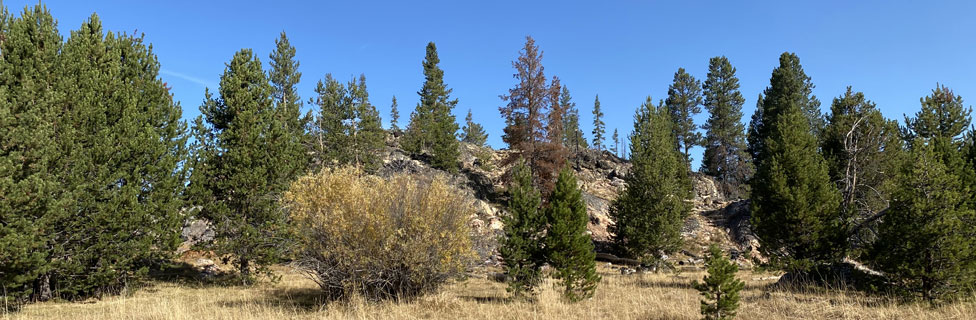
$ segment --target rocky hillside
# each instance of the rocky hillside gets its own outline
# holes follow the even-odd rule
[[[505,189],[502,175],[509,169],[500,165],[510,152],[461,143],[461,168],[458,173],[453,175],[430,167],[425,157],[412,157],[397,147],[396,139],[390,139],[383,155],[383,165],[378,174],[385,176],[401,173],[412,173],[424,177],[443,176],[463,191],[469,193],[475,203],[478,212],[471,217],[471,226],[474,233],[475,248],[483,262],[488,265],[497,265],[499,261],[496,238],[501,235],[503,225],[500,218],[504,211]],[[727,199],[722,195],[712,179],[701,174],[693,173],[694,195],[692,213],[685,222],[682,233],[686,241],[679,253],[668,258],[674,265],[687,269],[701,267],[703,254],[711,243],[717,244],[724,250],[731,253],[733,259],[742,267],[751,267],[754,261],[763,259],[757,251],[758,242],[749,227],[748,200]],[[626,185],[623,179],[630,168],[629,163],[607,152],[589,150],[570,160],[576,172],[589,215],[588,229],[600,252],[608,253],[610,236],[607,227],[613,223],[609,216],[610,205],[617,195]],[[183,231],[184,243],[180,252],[187,251],[193,243],[212,240],[213,233],[205,221],[188,221]]]
[[[755,261],[763,259],[758,252],[758,241],[750,231],[748,205],[748,200],[727,199],[722,195],[712,179],[702,174],[693,173],[694,195],[692,213],[686,221],[682,233],[686,241],[681,253],[668,258],[676,265],[686,267],[701,267],[703,254],[709,244],[715,243],[731,254],[735,261],[744,267],[751,267]],[[451,181],[461,189],[470,193],[475,199],[478,212],[471,220],[473,230],[478,236],[476,247],[481,257],[490,265],[498,262],[494,253],[496,237],[501,233],[504,196],[503,174],[508,168],[501,166],[502,161],[510,152],[461,143],[461,168],[458,174],[448,176]],[[570,160],[576,172],[590,218],[588,229],[597,245],[598,251],[607,251],[610,235],[607,230],[612,221],[609,216],[610,205],[617,195],[626,185],[623,179],[630,168],[630,163],[607,152],[589,150]],[[395,146],[395,141],[390,141],[380,174],[385,175],[406,172],[419,174],[423,176],[447,175],[443,172],[430,168],[425,158],[412,158]]]

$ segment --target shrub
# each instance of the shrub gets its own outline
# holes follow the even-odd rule
[[[734,319],[735,312],[739,305],[739,291],[744,287],[744,283],[736,278],[737,266],[725,257],[721,250],[714,244],[710,246],[706,264],[708,274],[702,282],[694,282],[693,287],[700,292],[703,297],[701,301],[701,312],[704,319],[713,320]]]
[[[301,246],[296,262],[332,299],[360,295],[370,299],[409,298],[433,291],[449,278],[462,275],[469,260],[473,257],[469,227],[466,220],[474,213],[471,200],[439,177],[431,180],[411,175],[398,175],[387,179],[366,175],[358,169],[345,168],[341,169],[326,169],[319,173],[303,177],[294,182],[285,196]]]

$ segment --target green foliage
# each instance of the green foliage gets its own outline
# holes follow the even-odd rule
[[[839,260],[844,251],[838,242],[843,240],[845,235],[839,215],[839,192],[830,182],[827,168],[821,155],[817,151],[817,140],[810,134],[805,117],[797,107],[782,106],[783,110],[775,125],[775,129],[765,141],[764,161],[759,163],[757,172],[752,181],[752,199],[751,204],[752,222],[764,250],[774,263],[794,271],[805,271],[819,263]]]
[[[702,127],[706,132],[704,143],[705,148],[701,171],[705,174],[716,177],[726,195],[734,197],[745,197],[747,192],[747,179],[751,177],[754,172],[751,156],[746,152],[745,129],[741,122],[742,114],[741,110],[744,99],[739,90],[739,81],[735,74],[736,70],[725,56],[711,58],[709,62],[709,71],[703,86],[703,104],[709,114],[709,118]]]
[[[824,120],[819,110],[820,102],[812,93],[813,85],[810,77],[806,75],[800,64],[799,58],[793,53],[784,52],[779,59],[780,65],[773,71],[770,81],[770,85],[764,92],[765,99],[762,94],[751,123],[748,140],[749,148],[753,155],[753,159],[757,166],[764,160],[765,140],[775,129],[775,124],[780,115],[787,109],[795,107],[800,109],[806,120],[808,130],[814,137],[818,138],[824,126]]]
[[[3,11],[2,32],[4,37],[0,45],[0,136],[0,198],[4,199],[0,204],[0,282],[6,292],[1,302],[20,302],[31,296],[35,299],[50,298],[50,292],[34,292],[34,286],[41,275],[53,272],[53,252],[51,245],[57,244],[55,229],[43,228],[63,220],[58,209],[64,190],[59,181],[60,151],[56,139],[64,128],[55,126],[58,115],[57,101],[64,95],[56,90],[58,60],[62,42],[56,23],[47,8],[41,5],[25,9],[19,17],[12,17],[1,4]]]
[[[425,59],[423,65],[425,81],[419,93],[420,101],[410,119],[402,144],[404,149],[415,154],[429,152],[432,157],[432,166],[436,168],[454,172],[458,170],[458,158],[460,153],[456,136],[458,125],[452,112],[458,101],[450,97],[452,90],[448,88],[443,78],[444,72],[438,65],[440,61],[434,43],[430,42],[427,46]]]
[[[78,299],[94,295],[118,292],[139,279],[150,265],[169,257],[179,241],[181,194],[185,183],[182,162],[185,158],[186,132],[180,109],[159,77],[159,65],[149,46],[143,44],[141,37],[103,32],[99,19],[94,15],[63,44],[55,23],[47,9],[40,5],[25,10],[21,17],[4,22],[0,64],[0,97],[5,107],[0,109],[0,166],[0,251],[0,286],[4,287],[4,301],[45,300],[56,296],[67,299]]]
[[[586,206],[574,175],[569,168],[564,168],[560,173],[546,211],[547,218],[551,223],[545,238],[549,262],[555,270],[555,278],[562,279],[565,288],[564,295],[569,301],[578,301],[592,297],[600,278],[596,273],[595,258],[595,253],[592,241],[587,232],[588,215],[586,210]]]
[[[737,266],[724,256],[721,250],[713,244],[709,248],[709,253],[705,262],[708,274],[701,282],[695,281],[692,286],[700,292],[703,297],[701,301],[701,312],[705,320],[722,320],[735,318],[735,312],[739,305],[739,292],[744,288],[744,283],[736,278]]]
[[[562,86],[559,101],[560,107],[565,111],[565,115],[563,119],[563,142],[566,148],[575,153],[580,149],[584,149],[588,148],[588,144],[580,127],[579,120],[579,112],[574,101],[572,103],[572,98],[568,89],[566,86]]]
[[[967,203],[971,191],[944,162],[935,144],[916,139],[912,144],[911,157],[899,171],[896,180],[896,188],[892,196],[892,202],[879,228],[879,235],[872,252],[872,265],[888,275],[897,287],[910,296],[920,296],[930,300],[948,300],[961,297],[976,286],[976,240],[973,229],[976,213]]]
[[[480,124],[474,122],[471,111],[470,108],[465,119],[465,125],[462,129],[462,141],[464,142],[473,144],[480,147],[485,145],[488,135]]]
[[[292,148],[291,144],[298,140],[285,124],[284,108],[275,108],[273,97],[274,90],[264,72],[260,61],[249,48],[236,52],[220,79],[219,97],[215,98],[209,92],[194,126],[196,140],[193,173],[191,177],[191,194],[195,204],[202,206],[201,215],[215,223],[216,240],[213,247],[216,253],[237,267],[246,283],[251,279],[252,266],[258,273],[271,275],[268,266],[277,262],[288,250],[289,238],[286,215],[276,200],[285,189],[297,170],[306,164],[280,155]]]
[[[681,243],[680,229],[691,208],[690,204],[685,201],[691,198],[691,184],[687,164],[682,156],[675,148],[671,117],[666,107],[662,105],[655,107],[649,96],[635,114],[634,129],[630,139],[632,169],[625,179],[627,186],[612,204],[610,214],[615,222],[610,228],[614,241],[622,253],[633,258],[652,261],[678,249]]]
[[[823,133],[821,148],[826,161],[831,180],[841,192],[841,228],[853,234],[849,245],[857,249],[874,240],[874,230],[877,220],[873,218],[888,206],[890,198],[888,182],[893,176],[903,157],[903,149],[897,122],[885,118],[873,102],[866,100],[863,93],[853,91],[849,86],[845,94],[833,100],[827,126]]]
[[[617,129],[615,128],[613,132],[612,139],[613,144],[611,148],[612,151],[614,155],[619,157],[620,155],[620,143],[621,145],[619,134]]]
[[[321,167],[351,165],[360,166],[370,172],[377,170],[380,164],[378,156],[385,146],[385,132],[381,126],[381,120],[375,107],[369,101],[364,74],[359,76],[358,81],[350,81],[345,86],[327,74],[324,81],[319,81],[315,90],[319,97],[315,101],[319,108],[319,115],[316,119],[316,125],[312,127],[312,149],[316,155],[316,163]]]
[[[396,96],[393,96],[391,106],[390,117],[390,125],[391,131],[397,132],[401,130],[398,124],[400,115],[399,114],[398,105],[397,101]]]
[[[592,111],[593,115],[593,121],[594,127],[592,131],[593,137],[593,145],[594,149],[601,151],[605,149],[605,136],[604,138],[605,130],[605,124],[603,120],[604,114],[601,109],[601,108],[598,94],[595,99],[594,106]]]
[[[276,41],[276,48],[270,55],[271,69],[268,74],[273,89],[272,97],[280,123],[284,124],[288,137],[292,140],[283,142],[279,156],[285,162],[305,165],[294,166],[292,172],[287,172],[288,180],[293,179],[304,172],[310,160],[308,156],[306,146],[311,138],[306,129],[311,120],[311,114],[303,116],[301,112],[302,103],[297,91],[297,87],[302,75],[298,70],[300,63],[295,59],[296,49],[291,45],[286,35],[283,31]]]
[[[444,179],[405,175],[383,178],[364,174],[361,170],[347,167],[342,169],[325,169],[318,173],[303,177],[293,183],[285,196],[301,245],[295,263],[306,271],[330,298],[347,298],[361,294],[370,299],[409,298],[434,291],[449,278],[462,276],[473,257],[468,219],[475,212],[471,200],[453,187]]]
[[[542,201],[539,191],[533,186],[531,169],[523,163],[519,163],[514,168],[512,172],[513,177],[508,189],[509,198],[507,206],[508,215],[502,216],[504,237],[498,240],[500,244],[499,252],[504,262],[504,267],[509,279],[508,291],[518,298],[524,298],[532,294],[537,286],[541,283],[542,277],[541,268],[545,261],[544,253],[540,247],[547,222],[544,214],[540,209]]]
[[[695,79],[681,67],[674,75],[673,83],[669,86],[668,95],[665,103],[669,110],[674,124],[673,129],[678,149],[683,151],[686,161],[690,161],[690,149],[697,145],[701,145],[703,138],[701,133],[697,132],[698,127],[694,122],[693,117],[697,114],[701,113],[702,98],[701,93],[702,87],[700,82]]]
[[[941,156],[944,164],[958,175],[964,170],[964,164],[959,154],[963,146],[963,135],[971,123],[971,108],[964,107],[962,97],[954,94],[951,89],[941,85],[932,91],[932,94],[921,99],[921,109],[913,118],[905,117],[906,126],[903,132],[903,138],[911,147],[914,142],[919,141],[933,144],[936,152]]]

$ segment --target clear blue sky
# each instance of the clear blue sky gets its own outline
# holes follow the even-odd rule
[[[516,58],[526,35],[532,35],[545,53],[543,62],[547,75],[558,75],[571,91],[581,112],[584,133],[590,133],[593,97],[599,93],[610,135],[614,128],[629,133],[634,109],[649,95],[656,100],[664,98],[675,71],[682,66],[699,80],[706,76],[708,58],[725,54],[738,70],[742,92],[746,99],[743,122],[753,113],[757,95],[767,86],[769,77],[782,51],[796,52],[815,85],[824,110],[849,84],[877,103],[886,116],[899,119],[918,110],[920,97],[927,95],[937,82],[947,85],[969,102],[976,101],[976,1],[717,1],[427,1],[412,3],[405,1],[162,1],[46,1],[64,34],[77,27],[93,12],[97,12],[107,30],[144,33],[161,61],[163,78],[171,85],[187,119],[196,118],[206,85],[214,89],[227,61],[241,48],[253,48],[265,64],[280,31],[286,31],[297,50],[303,76],[300,86],[303,99],[313,96],[314,83],[330,72],[341,80],[365,73],[371,98],[387,122],[391,96],[397,95],[404,124],[418,98],[416,94],[422,83],[421,63],[427,41],[436,41],[448,85],[460,102],[455,112],[460,123],[469,107],[490,134],[489,143],[495,147],[505,147],[500,138],[503,123],[496,108],[503,102],[497,97],[515,84],[511,61]],[[35,1],[8,1],[3,3],[14,12]],[[701,154],[700,147],[694,154],[696,170]]]

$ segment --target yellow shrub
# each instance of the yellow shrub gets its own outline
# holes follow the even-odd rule
[[[463,274],[466,265],[473,256],[468,221],[474,210],[470,199],[442,179],[428,180],[418,176],[400,175],[386,179],[364,174],[358,169],[345,168],[341,169],[326,169],[319,173],[303,177],[294,182],[285,197],[302,245],[297,261],[330,297],[337,298],[358,294],[374,299],[411,297],[432,291],[449,278]]]

